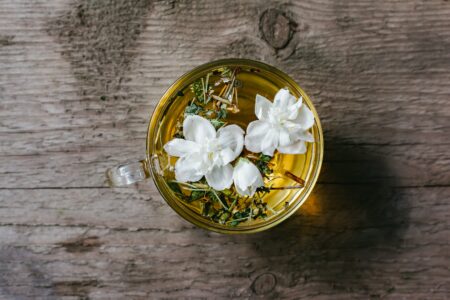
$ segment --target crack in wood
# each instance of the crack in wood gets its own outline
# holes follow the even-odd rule
[[[52,287],[54,292],[57,296],[78,296],[78,299],[88,299],[89,292],[92,287],[98,287],[100,284],[98,280],[94,279],[88,279],[84,280],[60,281],[56,281],[52,283]]]
[[[61,243],[59,245],[63,247],[67,252],[72,253],[80,253],[89,252],[94,250],[102,245],[102,244],[97,236],[92,236],[88,237],[84,237],[72,239]]]

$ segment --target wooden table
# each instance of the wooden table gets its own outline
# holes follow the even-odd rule
[[[446,0],[340,1],[315,0],[311,1],[99,1],[28,1],[0,0],[0,299],[78,299],[239,298],[346,299],[350,298],[439,299],[450,297],[450,150],[450,4]],[[311,95],[321,117],[326,141],[324,167],[314,194],[294,217],[268,232],[245,236],[226,236],[199,230],[176,215],[165,203],[150,181],[125,189],[108,189],[104,175],[105,169],[124,161],[139,159],[144,156],[146,128],[150,113],[166,88],[181,74],[200,64],[223,57],[244,57],[264,61],[286,71]]]

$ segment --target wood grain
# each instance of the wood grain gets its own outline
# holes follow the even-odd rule
[[[448,1],[264,1],[260,0],[236,1],[144,1],[5,1],[0,1],[0,299],[141,299],[170,298],[321,299],[378,298],[401,299],[447,299],[450,295],[450,205],[450,7]],[[124,161],[139,159],[144,155],[147,120],[161,94],[179,75],[204,62],[226,57],[243,57],[266,61],[291,75],[313,99],[323,124],[326,143],[324,166],[317,188],[297,214],[273,230],[249,236],[225,236],[200,230],[178,217],[165,203],[150,181],[125,189],[111,189],[106,186],[104,169]]]

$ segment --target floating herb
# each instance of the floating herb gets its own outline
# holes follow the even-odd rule
[[[269,166],[270,160],[271,162],[272,157],[267,155],[261,154],[260,154],[258,159],[256,161],[256,165],[262,174],[266,176],[272,173],[273,171]]]
[[[223,77],[227,78],[231,78],[231,77],[233,73],[233,72],[230,68],[226,67],[222,67],[224,68],[220,68],[217,70],[219,74]]]
[[[217,118],[220,119],[222,119],[226,118],[228,113],[226,109],[226,105],[225,107],[221,107],[217,114]]]
[[[185,114],[189,114],[198,115],[203,109],[202,107],[197,105],[193,102],[192,103],[187,106],[186,106],[185,110]]]
[[[191,85],[191,89],[195,96],[199,102],[204,102],[203,88],[202,83],[199,79],[192,84]]]
[[[199,199],[205,196],[206,194],[206,192],[205,191],[201,191],[195,190],[194,192],[193,190],[190,196],[190,201],[194,201]]]
[[[181,194],[182,196],[182,192],[180,186],[175,182],[169,182],[167,183],[169,187],[175,194],[179,195]]]
[[[226,122],[216,119],[212,119],[210,120],[213,125],[216,129],[218,129],[224,125],[225,123]]]

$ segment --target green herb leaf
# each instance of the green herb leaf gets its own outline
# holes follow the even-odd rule
[[[215,128],[216,130],[223,126],[226,123],[217,119],[211,119],[210,121]]]
[[[176,133],[175,133],[174,137],[177,138],[182,138],[183,140],[184,136],[182,132],[178,132]]]
[[[262,174],[267,175],[272,173],[272,171],[267,165],[267,164],[261,161],[257,161],[256,164],[256,165]]]
[[[230,78],[232,75],[233,71],[230,68],[226,67],[222,67],[224,68],[220,68],[218,71],[222,73],[220,74],[224,77]]]
[[[260,155],[257,161],[256,160],[256,165],[262,174],[267,175],[272,173],[273,171],[268,165],[272,157],[267,155],[261,154]]]
[[[182,194],[182,192],[178,183],[174,182],[167,182],[168,185],[171,190],[176,194]]]
[[[194,103],[189,104],[191,105],[186,106],[185,110],[185,114],[191,115],[195,115],[200,114],[198,113],[202,111],[202,107],[199,106]]]
[[[267,163],[272,159],[272,157],[268,155],[260,154],[260,160]]]
[[[221,191],[224,195],[229,196],[233,193],[232,192],[230,189],[226,189]]]
[[[262,187],[258,187],[256,191],[258,192],[262,192],[266,193],[270,192],[270,188],[265,186],[260,186]]]
[[[230,225],[230,226],[235,227],[241,222],[239,221],[235,220],[231,222]]]
[[[194,201],[199,199],[203,197],[206,193],[203,191],[192,191],[191,195],[190,196],[190,201]]]
[[[226,222],[230,216],[230,213],[226,212],[225,212],[220,216],[220,220],[222,224]]]
[[[225,200],[226,199],[222,199],[222,194],[220,192],[213,190],[212,190],[208,193],[211,198],[211,199],[215,199],[217,201],[227,210],[229,209],[228,205]]]
[[[204,102],[203,87],[201,80],[198,80],[191,84],[191,89],[194,94],[199,102]]]
[[[248,218],[249,216],[249,211],[240,211],[238,212],[237,212],[233,215],[233,219],[241,219]]]
[[[228,113],[226,109],[227,108],[222,108],[218,111],[217,116],[218,119],[223,119],[227,117],[227,113]]]
[[[206,216],[210,216],[211,210],[211,203],[209,202],[207,202],[202,204],[202,215],[206,217]]]

